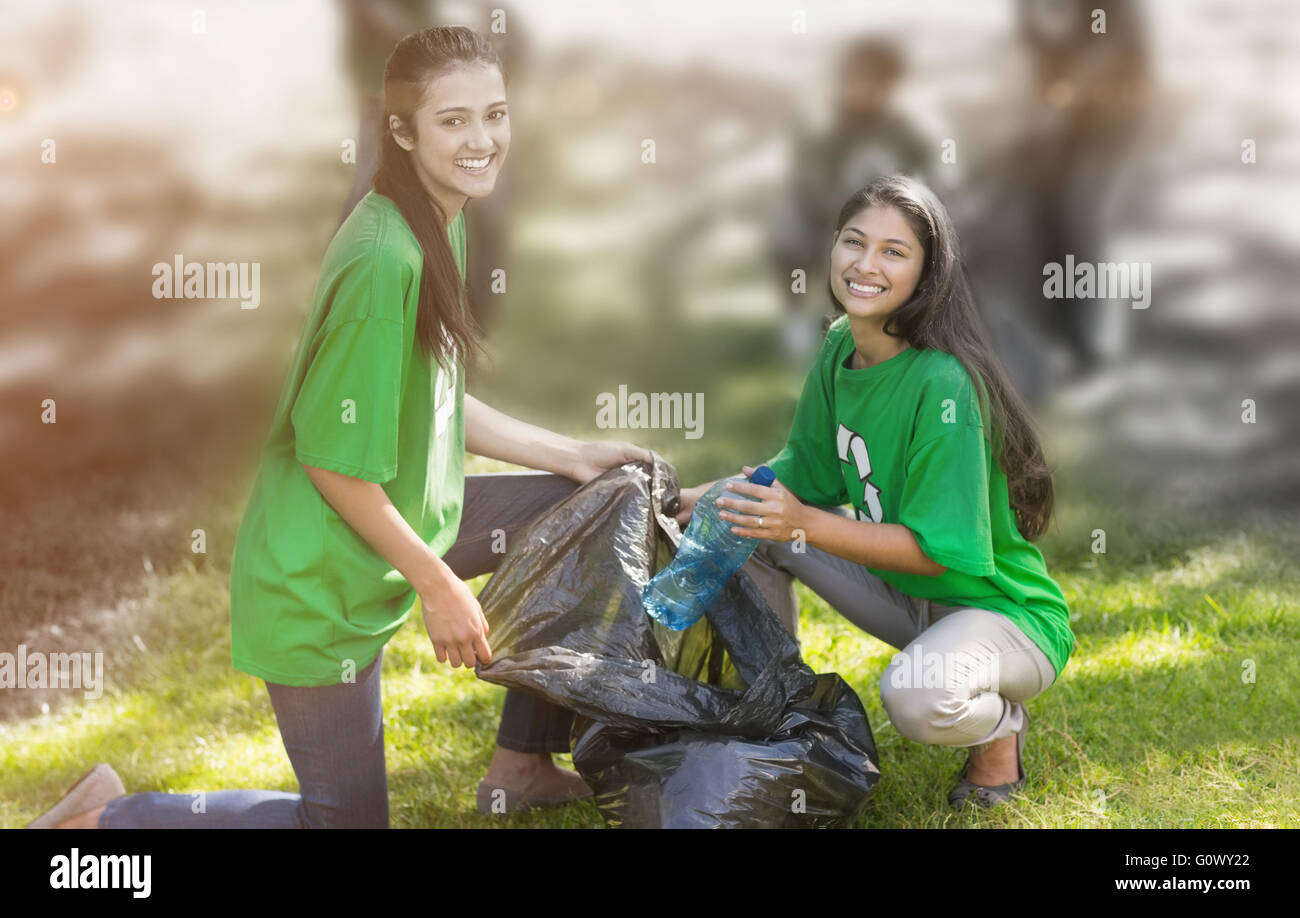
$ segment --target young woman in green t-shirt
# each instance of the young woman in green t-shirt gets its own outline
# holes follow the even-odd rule
[[[1068,606],[1032,541],[1044,532],[1053,511],[1053,488],[1033,421],[988,343],[959,258],[957,238],[946,208],[930,190],[911,178],[889,175],[852,194],[838,215],[830,253],[829,293],[837,313],[801,395],[786,447],[768,462],[778,479],[768,488],[737,480],[727,487],[760,502],[724,497],[717,501],[735,533],[764,540],[746,567],[791,631],[798,619],[791,578],[800,579],[855,624],[900,650],[881,676],[881,701],[899,733],[916,741],[971,748],[949,801],[995,805],[1024,785],[1023,744],[1029,715],[1023,703],[1052,685],[1073,649]],[[684,525],[709,483],[683,491],[678,521]]]
[[[579,486],[629,461],[654,462],[651,452],[628,442],[582,442],[512,419],[464,393],[464,361],[482,347],[479,330],[465,302],[463,205],[492,191],[510,142],[504,77],[496,51],[482,35],[467,28],[439,27],[407,35],[395,48],[384,71],[384,135],[375,183],[332,240],[237,540],[231,580],[232,654],[236,667],[264,679],[301,792],[230,790],[200,794],[127,794],[110,766],[99,764],[33,827],[388,827],[380,677],[383,647],[413,607],[420,609],[438,661],[469,668],[491,659],[487,621],[464,579],[496,568],[503,556],[489,547],[503,531],[507,539]],[[551,753],[567,750],[571,714],[513,690],[507,694],[496,750],[478,792],[478,809],[490,813],[570,802],[591,793],[576,773],[556,766]],[[464,451],[544,472],[463,476]]]

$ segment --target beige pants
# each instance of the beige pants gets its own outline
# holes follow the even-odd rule
[[[791,543],[763,541],[744,567],[792,634],[797,634],[798,610],[793,581],[798,578],[853,624],[899,650],[882,675],[879,685],[881,702],[899,734],[921,743],[982,748],[989,742],[1023,731],[1026,721],[1024,702],[1046,690],[1056,678],[1053,666],[1040,649],[1007,617],[991,610],[943,605],[905,595],[856,563],[810,546],[797,553]],[[825,507],[832,512],[848,515],[842,508]]]

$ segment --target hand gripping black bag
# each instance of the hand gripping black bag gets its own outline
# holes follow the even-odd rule
[[[476,670],[481,679],[531,692],[574,712],[573,763],[595,793],[595,802],[608,825],[615,827],[823,827],[852,825],[879,778],[876,749],[865,711],[853,690],[836,674],[815,674],[800,658],[798,647],[749,576],[742,569],[702,620],[680,633],[662,627],[644,612],[640,596],[645,583],[673,556],[681,534],[672,517],[679,491],[675,470],[656,455],[654,464],[632,461],[589,482],[521,533],[478,599],[491,626],[492,662]]]

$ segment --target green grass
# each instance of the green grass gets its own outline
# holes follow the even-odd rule
[[[1293,650],[1299,638],[1291,565],[1300,551],[1300,527],[1279,515],[1260,515],[1239,526],[1181,526],[1165,516],[1118,510],[1106,512],[1064,500],[1059,527],[1042,545],[1074,611],[1079,647],[1058,683],[1029,704],[1033,719],[1025,755],[1029,781],[1023,800],[989,812],[951,812],[944,799],[965,751],[912,743],[894,732],[879,702],[877,682],[892,650],[860,632],[800,585],[805,659],[818,671],[839,671],[859,693],[875,730],[883,776],[860,822],[863,827],[1013,826],[1220,827],[1300,825],[1300,750],[1297,736],[1300,672]],[[99,701],[73,701],[50,713],[0,724],[0,826],[18,827],[47,808],[91,762],[110,761],[131,790],[193,791],[243,787],[296,790],[264,686],[230,667],[226,568],[188,565],[164,577],[142,615],[143,652],[133,644],[113,652],[106,666],[108,689]],[[581,803],[556,811],[486,819],[474,811],[473,790],[491,755],[503,690],[437,664],[420,622],[412,620],[390,641],[383,665],[385,723],[392,823],[403,827],[501,826],[597,827],[602,824],[595,807]],[[1099,525],[1109,533],[1108,554],[1091,554],[1089,533]],[[1254,682],[1242,681],[1245,663],[1253,660]],[[488,577],[470,582],[479,591]]]

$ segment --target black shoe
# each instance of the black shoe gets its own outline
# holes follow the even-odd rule
[[[957,776],[959,783],[949,792],[948,801],[953,807],[959,809],[971,798],[984,808],[989,808],[1005,802],[1024,787],[1026,779],[1023,763],[1023,749],[1029,724],[1029,716],[1026,708],[1024,715],[1026,721],[1017,737],[1017,750],[1018,780],[1010,783],[994,786],[977,785],[966,779],[971,763],[969,752],[966,762]]]

